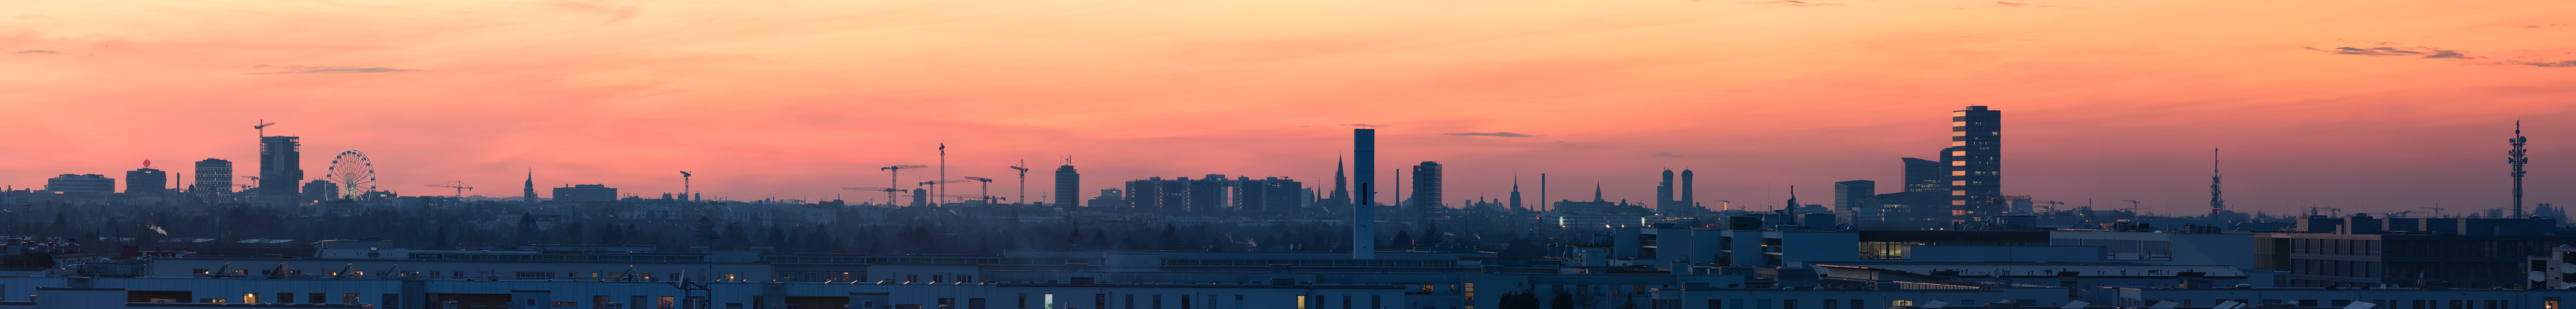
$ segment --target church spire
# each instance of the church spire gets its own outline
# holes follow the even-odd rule
[[[526,180],[523,184],[523,200],[528,203],[534,203],[538,202],[538,197],[533,185],[533,169],[529,169]]]

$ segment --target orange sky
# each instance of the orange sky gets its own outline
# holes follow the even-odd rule
[[[679,191],[675,170],[698,172],[696,188],[712,197],[876,200],[883,195],[834,189],[886,184],[878,165],[934,164],[937,142],[951,146],[950,175],[999,178],[995,195],[1008,196],[1013,159],[1048,167],[1069,154],[1086,173],[1086,192],[1147,176],[1287,176],[1327,186],[1334,156],[1346,150],[1349,124],[1382,124],[1382,167],[1432,160],[1450,165],[1449,200],[1504,196],[1511,174],[1521,174],[1534,200],[1536,173],[1552,173],[1557,198],[1577,197],[1599,180],[1613,199],[1650,200],[1658,168],[1697,169],[1703,202],[1779,203],[1793,184],[1810,203],[1830,203],[1831,181],[1898,179],[1898,157],[1931,157],[1946,144],[1947,111],[1980,104],[2006,111],[2005,192],[2074,203],[2139,199],[2153,212],[2194,212],[2207,204],[2208,148],[2227,148],[2229,200],[2246,209],[2285,212],[2317,204],[2378,213],[2439,204],[2459,209],[2506,205],[2504,141],[2514,119],[2525,120],[2534,143],[2530,201],[2576,203],[2576,129],[2576,7],[2557,1],[1753,1],[942,1],[503,1],[82,1],[0,5],[0,102],[11,117],[0,123],[0,184],[28,187],[58,173],[121,174],[147,158],[169,168],[207,157],[255,161],[254,120],[279,121],[268,133],[304,137],[309,177],[317,177],[338,149],[370,153],[387,188],[414,195],[446,194],[422,185],[457,180],[481,187],[472,194],[515,195],[523,169],[536,168],[541,186],[600,182],[636,195]],[[1031,198],[1051,187],[1042,173],[1033,177]],[[1472,132],[1513,132],[1531,137],[1454,136]]]

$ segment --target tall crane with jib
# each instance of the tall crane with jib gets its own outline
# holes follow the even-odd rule
[[[1026,197],[1026,176],[1030,169],[1026,167],[1025,160],[1020,160],[1020,164],[1008,167],[1017,171],[1019,179],[1018,187],[1018,200],[1021,203],[1032,203]]]
[[[880,170],[888,171],[890,176],[889,188],[900,186],[899,171],[903,169],[924,168],[929,167],[925,165],[892,165],[894,166],[881,167]],[[895,203],[896,195],[900,190],[888,191],[887,203],[891,204]]]
[[[918,183],[921,186],[930,186],[951,183],[959,183],[973,181],[971,180],[937,180],[935,181],[926,181]],[[947,198],[964,197],[966,196],[955,195],[931,194],[927,196],[930,197],[941,198],[932,201],[932,205],[938,205],[944,202]]]
[[[877,187],[844,187],[843,190],[866,191],[881,191],[887,193],[889,197],[885,202],[888,205],[895,205],[898,203],[895,199],[898,194],[906,190],[903,189],[878,187]]]
[[[975,181],[981,182],[981,189],[979,193],[980,197],[979,198],[984,200],[988,206],[989,205],[993,204],[994,197],[989,194],[989,184],[995,179],[972,176],[962,176],[962,178]]]
[[[474,189],[473,188],[460,181],[451,181],[438,184],[425,185],[425,186],[432,187],[451,188],[456,190],[456,197],[461,199],[462,195],[462,191]]]

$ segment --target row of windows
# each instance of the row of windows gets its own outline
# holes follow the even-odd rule
[[[2510,300],[2382,300],[2369,301],[2380,308],[2395,309],[2503,309],[2512,308]],[[2353,304],[2357,300],[2328,300],[2312,299],[2294,300],[2264,299],[2262,304],[2292,304],[2298,307],[2345,307]],[[2177,300],[2161,300],[2141,301],[2147,303],[2167,301],[2178,303],[2181,307],[2214,306],[2229,302],[2244,304],[2253,304],[2251,299],[2212,299],[2208,300],[2181,299]],[[2548,300],[2543,302],[2543,308],[2558,309],[2557,300]]]
[[[1791,299],[1777,300],[1779,307],[1774,307],[1774,299],[1754,299],[1749,301],[1745,299],[1708,299],[1705,304],[1707,309],[1868,309],[1867,301],[1860,299],[1841,300],[1831,299],[1818,300],[1801,304],[1801,300]],[[1890,306],[1916,306],[1915,301],[1905,300],[1890,301]],[[1961,304],[1977,304],[1972,300],[1961,300]]]

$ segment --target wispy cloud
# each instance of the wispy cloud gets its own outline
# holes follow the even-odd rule
[[[2492,64],[2509,65],[2525,65],[2539,67],[2550,67],[2554,68],[2565,67],[2576,67],[2576,60],[2562,61],[2520,61],[2506,61]]]
[[[1747,2],[1740,2],[1738,3],[1768,6],[1812,6],[1816,7],[1827,6],[1842,6],[1845,4],[1820,2],[1809,2],[1793,0],[1783,0],[1781,1]]]
[[[1385,127],[1384,125],[1368,124],[1346,124],[1345,126],[1368,127],[1374,128],[1377,127]]]
[[[2379,47],[2371,48],[2339,47],[2332,49],[2322,49],[2310,47],[2306,49],[2342,55],[2383,56],[2407,56],[2420,58],[2437,59],[2479,60],[2491,58],[2453,50],[2418,46],[2420,47]],[[2524,60],[2528,57],[2509,57],[2522,59],[2466,62],[2471,64],[2486,65],[2524,66],[2551,68],[2559,68],[2576,67],[2576,60]],[[2376,42],[2381,45],[2392,45],[2395,43]]]
[[[383,73],[416,72],[421,70],[388,68],[332,67],[292,66],[286,66],[287,71],[252,73],[251,74],[331,74],[358,73]],[[266,67],[265,64],[254,68]]]
[[[1483,136],[1506,137],[1532,137],[1532,135],[1508,132],[1463,132],[1461,133],[1444,133],[1441,135],[1462,136]]]
[[[1670,158],[1679,158],[1686,157],[1683,155],[1668,153],[1659,152],[1651,155],[1655,157]]]
[[[59,52],[47,50],[25,50],[21,51],[15,53],[17,54],[59,54]]]
[[[2380,56],[2420,56],[2424,58],[2439,58],[2468,59],[2475,58],[2456,51],[2426,47],[2378,47],[2372,48],[2338,47],[2331,49],[2321,49],[2307,46],[2306,49],[2345,55]]]
[[[2079,6],[2052,5],[2021,3],[1998,1],[1997,6],[2018,7],[2049,8],[2064,8],[2075,9],[2086,8]]]
[[[2548,24],[2546,25],[2528,25],[2523,28],[2539,29],[2548,28],[2567,27],[2571,25],[2567,24]]]

